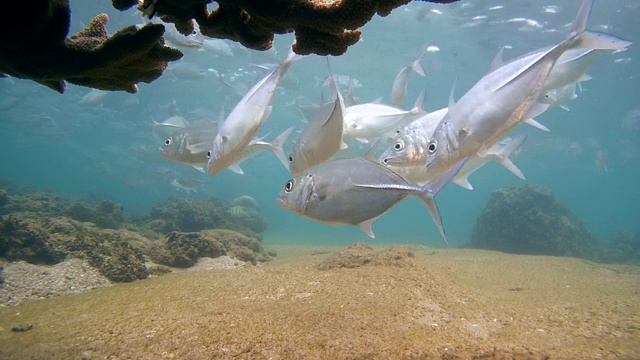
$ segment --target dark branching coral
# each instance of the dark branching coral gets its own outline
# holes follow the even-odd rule
[[[0,21],[0,77],[6,75],[33,80],[61,93],[65,91],[66,81],[76,84],[104,90],[122,90],[135,94],[139,81],[150,83],[160,76],[169,62],[180,59],[183,53],[163,45],[164,25],[148,24],[140,29],[130,25],[109,37],[105,28],[108,17],[104,14],[97,15],[86,29],[68,37],[70,12],[68,0],[35,0],[9,3],[4,10],[6,21]],[[275,34],[295,32],[294,51],[300,54],[341,55],[360,39],[361,31],[357,29],[367,23],[375,14],[386,16],[395,8],[410,2],[403,0],[217,0],[218,8],[209,12],[206,6],[214,0],[145,0],[138,8],[149,17],[160,16],[164,21],[173,23],[180,32],[186,35],[194,31],[194,20],[205,36],[234,40],[251,49],[264,50],[271,48]],[[138,0],[111,0],[115,9],[124,10],[136,5]],[[458,0],[429,0],[436,3],[450,3]]]
[[[0,22],[0,72],[14,77],[31,79],[61,93],[65,91],[65,81],[102,90],[122,90],[132,93],[137,91],[137,83],[142,81],[148,83],[159,77],[166,67],[167,63],[181,58],[183,53],[163,45],[164,26],[156,24],[149,24],[140,29],[133,26],[126,27],[109,37],[105,28],[108,17],[104,14],[97,15],[86,29],[68,37],[70,14],[68,0],[39,0],[27,2],[13,2],[4,12],[11,15],[11,21]]]
[[[518,187],[504,187],[492,193],[488,202],[477,220],[471,239],[470,247],[502,251],[510,253],[567,256],[572,256],[586,258],[593,258],[596,252],[596,242],[587,227],[573,215],[568,208],[558,203],[551,192],[543,188],[526,184]]]
[[[138,7],[150,16],[158,15],[165,21],[175,23],[177,29],[184,34],[189,34],[193,29],[193,19],[197,22],[202,33],[207,36],[234,40],[251,49],[264,50],[271,48],[275,34],[295,32],[296,42],[294,50],[298,54],[340,55],[360,39],[361,31],[357,29],[367,23],[376,13],[381,16],[386,16],[395,8],[410,2],[410,0],[338,0],[334,1],[318,0],[217,0],[218,8],[209,13],[206,6],[213,0],[146,0]],[[134,2],[123,0],[114,0],[114,6],[120,8]],[[450,3],[458,0],[437,0],[431,2]]]

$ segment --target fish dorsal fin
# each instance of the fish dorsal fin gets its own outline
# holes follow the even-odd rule
[[[367,220],[357,225],[364,232],[371,238],[375,238],[375,236],[373,232],[371,227],[373,223],[377,218],[376,216],[375,218]]]
[[[425,90],[422,90],[418,96],[415,103],[414,104],[413,109],[417,109],[418,113],[420,111],[423,111],[423,107],[425,96]]]
[[[505,48],[504,46],[500,48],[500,49],[490,64],[485,74],[488,74],[492,72],[498,68],[502,67],[504,63],[503,58],[503,53]]]
[[[454,79],[454,82],[452,86],[449,98],[448,105],[448,109],[450,109],[455,105],[454,96],[455,87],[456,83]]]
[[[370,102],[370,104],[381,104],[383,99],[383,97],[379,97]]]

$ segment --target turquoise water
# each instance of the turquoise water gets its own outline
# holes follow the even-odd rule
[[[357,228],[328,226],[304,219],[278,206],[274,201],[290,175],[269,151],[243,163],[244,176],[226,171],[211,177],[161,157],[157,151],[163,141],[152,133],[152,120],[162,121],[169,115],[161,108],[174,99],[179,112],[188,120],[197,120],[194,111],[202,107],[215,114],[232,109],[239,99],[215,76],[216,72],[230,79],[236,73],[237,83],[248,87],[264,75],[264,71],[254,65],[275,65],[286,56],[293,34],[277,36],[273,51],[261,52],[247,50],[230,41],[233,57],[211,50],[184,50],[183,62],[191,62],[207,75],[203,79],[189,80],[167,73],[151,84],[140,84],[136,95],[119,92],[108,93],[99,105],[87,106],[78,103],[91,89],[69,84],[64,96],[28,80],[0,79],[0,139],[2,143],[0,179],[60,194],[84,194],[96,199],[108,198],[123,204],[127,215],[147,214],[151,207],[171,196],[203,198],[214,196],[229,200],[242,195],[254,196],[271,225],[264,237],[269,241],[280,240],[333,244],[337,242],[408,242],[444,246],[424,206],[415,197],[406,200],[372,225],[377,239],[371,240]],[[365,103],[380,97],[388,104],[394,76],[428,43],[441,51],[427,53],[422,62],[426,77],[411,76],[406,103],[411,105],[421,90],[426,90],[425,108],[432,111],[445,106],[454,80],[458,99],[481,77],[500,46],[509,45],[504,57],[508,59],[562,40],[575,16],[580,1],[562,1],[555,7],[542,1],[464,1],[446,6],[415,1],[384,18],[377,16],[363,28],[363,39],[340,58],[331,58],[333,73],[351,76],[362,85],[353,94]],[[637,45],[632,45],[626,52],[601,54],[588,72],[593,79],[584,83],[584,91],[568,104],[571,110],[552,109],[537,118],[552,130],[548,134],[521,124],[513,133],[529,135],[515,162],[527,177],[527,182],[548,188],[583,221],[599,239],[604,240],[618,232],[640,233],[640,129],[622,128],[621,123],[626,114],[640,107],[640,75]],[[471,192],[451,184],[436,197],[452,247],[465,243],[490,193],[500,188],[524,183],[493,162],[469,177],[475,189]],[[318,103],[327,71],[325,59],[313,54],[292,65],[273,101],[273,112],[260,133],[270,140],[291,125],[302,131],[305,125],[292,102]],[[640,2],[597,0],[587,27],[637,42],[640,38],[637,19],[640,15]],[[118,12],[106,1],[71,1],[72,17],[70,34],[81,29],[97,14],[104,11],[111,17],[107,27],[111,34],[125,26],[142,22],[136,11]],[[205,180],[204,188],[188,195],[173,188],[169,182],[179,176]],[[598,151],[605,155],[609,171],[598,171],[595,160]],[[353,156],[366,152],[362,146]]]

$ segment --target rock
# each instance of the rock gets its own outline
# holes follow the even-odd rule
[[[213,198],[206,201],[195,199],[184,199],[171,196],[168,200],[153,207],[150,214],[150,220],[164,220],[164,227],[160,232],[167,233],[172,231],[189,232],[195,232],[206,229],[211,229],[224,227],[229,225],[226,214],[226,210],[229,206],[222,201]],[[156,227],[161,224],[157,223],[153,223]]]
[[[221,229],[187,233],[175,232],[170,233],[166,240],[160,241],[152,248],[149,254],[152,260],[156,263],[168,266],[184,268],[193,266],[202,257],[209,257],[213,258],[226,255],[239,260],[255,264],[259,261],[268,261],[270,257],[262,248],[258,240],[231,230]]]
[[[97,226],[102,228],[117,229],[120,227],[123,221],[123,209],[122,205],[114,203],[108,200],[104,200],[95,206],[91,206],[85,203],[79,202],[71,203],[64,211],[64,215],[81,222],[92,222]]]
[[[0,189],[0,207],[2,207],[8,204],[9,203],[9,199],[7,193],[4,189]]]
[[[87,260],[104,275],[114,282],[127,282],[139,279],[146,278],[148,274],[144,265],[144,258],[141,250],[131,245],[126,239],[130,237],[128,231],[102,230],[94,227],[89,223],[83,223],[64,217],[59,217],[42,220],[19,220],[9,216],[0,222],[0,256],[10,260],[22,260],[35,264],[55,264],[68,257],[73,257]],[[138,237],[133,236],[138,242],[143,241]]]
[[[150,255],[151,259],[156,263],[168,266],[184,268],[193,266],[200,257],[215,257],[226,254],[225,250],[222,244],[216,239],[197,232],[184,233],[178,232],[172,232],[165,241],[159,242],[156,247],[151,250]]]
[[[50,234],[34,220],[19,220],[12,216],[8,216],[0,222],[0,257],[4,258],[10,261],[23,260],[33,264],[54,264],[63,260],[66,256],[65,252],[56,248],[51,242]]]
[[[540,187],[526,184],[518,187],[504,187],[492,193],[489,200],[479,217],[473,230],[469,246],[475,248],[502,251],[508,253],[565,256],[572,256],[586,258],[593,258],[596,251],[596,242],[587,227],[573,215],[568,208],[558,203],[550,191]]]
[[[171,197],[166,201],[153,207],[147,220],[137,222],[142,227],[153,228],[153,230],[165,234],[173,231],[184,232],[196,232],[208,229],[227,229],[236,231],[251,237],[261,238],[260,234],[267,228],[267,222],[255,209],[247,207],[237,207],[235,211],[229,211],[234,207],[220,199],[212,198],[205,200]]]
[[[598,257],[598,260],[607,263],[615,263],[640,264],[640,234],[622,233],[617,233],[607,241]]]

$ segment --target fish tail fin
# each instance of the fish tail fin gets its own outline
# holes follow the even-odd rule
[[[571,34],[579,34],[585,32],[588,19],[590,15],[594,0],[583,0],[583,1],[576,17],[576,19],[571,29]]]
[[[438,208],[435,202],[435,197],[437,193],[453,179],[462,167],[468,158],[466,157],[460,161],[437,179],[423,186],[422,191],[419,195],[420,198],[426,206],[441,236],[448,245],[448,242],[439,212]]]
[[[420,76],[424,78],[425,74],[423,67],[420,63],[421,62],[429,47],[429,44],[426,44],[411,65],[411,69]]]
[[[572,47],[577,48],[590,48],[600,50],[615,50],[613,51],[621,50],[627,47],[633,43],[629,41],[624,40],[612,35],[598,32],[590,31],[584,31],[580,36],[578,42]]]
[[[568,40],[572,42],[571,48],[589,48],[601,50],[620,50],[628,46],[632,43],[608,34],[590,31],[586,30],[587,21],[591,12],[593,0],[583,0],[582,4],[577,15],[575,22],[571,30]],[[577,41],[572,40],[577,38]]]
[[[294,129],[293,125],[284,131],[277,137],[272,141],[271,148],[274,153],[285,167],[289,171],[289,163],[287,158],[284,152],[283,147],[284,144]]]

